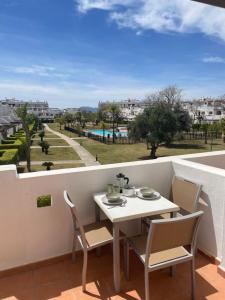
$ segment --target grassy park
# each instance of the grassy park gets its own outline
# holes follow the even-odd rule
[[[80,159],[76,152],[71,148],[51,148],[50,146],[49,151],[49,152],[47,155],[41,151],[41,147],[40,149],[36,149],[36,148],[31,150],[31,161],[48,161],[67,160],[80,160]]]
[[[47,141],[50,146],[69,146],[67,142],[62,139],[58,137],[57,138],[53,138],[49,139],[47,136],[43,139],[46,141]],[[40,141],[40,137],[38,140],[33,140],[32,146],[39,146]]]
[[[64,129],[64,126],[61,127],[61,131],[60,128],[60,127],[58,123],[49,123],[48,126],[52,129],[65,135],[71,138],[79,137],[78,136],[78,135],[72,132],[68,131]]]
[[[84,140],[78,140],[80,144],[88,150],[92,155],[97,156],[100,163],[103,164],[118,163],[123,162],[140,160],[149,159],[149,151],[144,143],[130,144],[112,144],[108,145],[89,139]],[[203,140],[183,140],[173,142],[170,147],[161,146],[157,151],[157,156],[160,157],[178,155],[182,155],[201,152],[206,152],[211,151],[211,147],[210,143],[205,144]],[[220,140],[214,140],[212,146],[212,151],[225,150],[225,144]]]

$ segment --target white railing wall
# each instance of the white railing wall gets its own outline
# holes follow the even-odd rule
[[[199,247],[208,254],[219,258],[222,262],[221,266],[225,268],[225,170],[187,160],[195,158],[192,156],[164,158],[151,161],[134,162],[102,166],[97,166],[46,172],[40,172],[17,175],[15,166],[0,166],[0,234],[1,238],[0,255],[0,271],[62,255],[71,252],[72,232],[72,222],[69,210],[65,207],[62,194],[65,188],[75,200],[84,225],[93,222],[95,218],[95,209],[92,194],[104,190],[107,184],[111,182],[119,172],[125,173],[130,179],[132,184],[139,186],[145,185],[153,187],[165,197],[169,197],[171,182],[174,174],[199,183],[203,186],[199,208],[205,211],[199,234]],[[52,207],[37,208],[36,197],[46,194],[52,194]],[[140,222],[130,222],[123,226],[128,234],[137,233],[140,228]],[[225,159],[225,153],[219,159]]]
[[[107,183],[111,182],[119,172],[125,173],[130,179],[132,183],[138,186],[143,185],[150,185],[161,192],[164,196],[168,197],[173,173],[172,164],[168,159],[161,159],[152,162],[148,161],[102,166],[63,170],[17,175],[15,166],[0,167],[0,234],[1,238],[0,255],[0,270],[7,269],[46,259],[64,254],[70,252],[71,248],[72,234],[72,225],[70,213],[64,204],[63,197],[63,190],[66,188],[76,202],[84,225],[94,221],[95,217],[95,209],[92,197],[93,193],[105,190]],[[37,208],[36,198],[41,195],[52,194],[52,207]],[[139,223],[135,222],[127,227],[128,231],[138,232],[139,227]]]
[[[224,263],[225,259],[225,254],[223,250],[224,238],[224,229],[225,224],[224,220],[225,216],[225,170],[212,167],[193,162],[178,159],[173,161],[173,166],[175,175],[179,176],[191,181],[196,182],[202,185],[202,191],[199,203],[198,209],[204,211],[204,215],[200,227],[198,243],[198,247],[208,254],[217,258]]]

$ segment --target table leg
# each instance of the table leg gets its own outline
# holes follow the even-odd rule
[[[119,224],[117,223],[113,223],[113,261],[114,280],[114,284],[116,292],[119,293],[120,291],[120,249],[119,230]]]
[[[100,208],[95,202],[95,216],[96,222],[100,222]],[[96,255],[99,256],[101,255],[101,247],[97,247],[99,248],[96,248]]]
[[[100,208],[95,202],[95,216],[96,222],[100,222]]]

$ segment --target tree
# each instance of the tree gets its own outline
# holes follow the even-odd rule
[[[44,141],[42,145],[43,145],[43,148],[46,155],[47,155],[49,150],[50,146],[48,142]]]
[[[106,125],[104,121],[101,121],[100,125],[102,130],[103,130],[103,143],[105,143],[105,133]]]
[[[204,134],[205,144],[209,143],[208,142],[208,133],[210,126],[208,123],[204,123],[202,124],[201,125],[201,130],[202,130]]]
[[[55,165],[54,164],[53,162],[45,162],[41,165],[44,166],[45,166],[47,171],[52,169],[50,168]]]
[[[41,140],[42,143],[43,141],[43,137],[44,139],[45,134],[44,130],[40,132],[39,135],[39,136]]]
[[[42,141],[37,144],[41,147],[43,154],[45,151],[44,146],[45,148],[45,141]]]
[[[69,113],[66,113],[64,117],[65,122],[68,127],[71,126],[72,122],[74,121],[74,117],[73,114]]]
[[[144,113],[138,116],[134,122],[128,127],[129,133],[129,137],[130,137],[137,141],[141,139],[145,139],[147,144],[150,144],[151,149],[150,154],[150,158],[155,159],[156,157],[156,152],[161,142],[166,142],[174,136],[177,131],[177,119],[175,114],[171,107],[171,105],[163,101],[155,101],[149,108],[145,109]]]
[[[28,114],[27,109],[27,104],[24,104],[24,105],[18,108],[17,107],[16,113],[18,117],[21,120],[24,132],[25,132],[26,138],[25,151],[27,164],[27,168],[28,172],[31,172],[30,154],[31,150],[30,151],[31,143],[31,133],[29,127],[34,121],[35,123],[35,116],[31,114]]]
[[[190,116],[188,112],[184,110],[180,102],[176,102],[173,106],[173,110],[176,116],[177,120],[177,131],[180,132],[185,131],[189,131],[191,127],[192,123],[191,117]]]
[[[59,124],[60,128],[61,131],[62,129],[62,125],[65,125],[65,118],[62,116],[58,117],[55,119],[55,122]]]
[[[222,139],[225,144],[225,118],[224,118],[220,120],[220,126],[222,133]]]
[[[191,125],[192,122],[188,112],[184,110],[181,104],[182,98],[181,89],[180,89],[175,86],[169,86],[159,91],[148,96],[147,95],[146,101],[149,105],[149,107],[156,104],[157,103],[163,103],[172,111],[173,111],[176,118],[177,127],[173,134],[172,131],[167,137],[165,141],[166,145],[169,146],[172,141],[174,137],[175,133],[179,132],[180,133],[183,131],[187,131],[190,129]]]
[[[118,128],[119,121],[120,123],[122,119],[122,115],[120,110],[117,104],[113,103],[112,104],[108,104],[110,105],[106,108],[108,114],[109,114],[111,122],[112,122],[113,136],[113,143],[115,143],[115,135],[116,137],[115,130],[115,126],[116,124]]]

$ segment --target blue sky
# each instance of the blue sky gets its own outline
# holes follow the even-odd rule
[[[225,94],[225,10],[186,0],[79,0],[0,0],[0,98],[11,97],[26,99],[37,99],[49,101],[50,105],[56,107],[74,107],[82,105],[96,106],[98,101],[134,98],[142,99],[148,94],[168,85],[175,84],[183,89],[184,98],[189,99],[204,96],[217,96]]]

